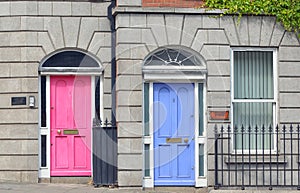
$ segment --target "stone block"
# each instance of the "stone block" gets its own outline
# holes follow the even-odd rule
[[[27,13],[26,6],[27,8],[26,3],[28,2],[24,1],[13,1],[15,2],[11,2],[11,8],[10,6],[11,14],[14,15],[26,15]]]
[[[13,155],[15,154],[19,155],[34,154],[38,154],[38,141],[37,139],[33,140],[18,140],[0,139],[0,154],[6,154]]]
[[[227,38],[224,30],[208,30],[208,43],[213,44],[229,44],[229,42]]]
[[[231,99],[230,92],[208,92],[207,95],[207,105],[213,107],[230,107],[231,101]]]
[[[101,62],[102,63],[107,63],[111,62],[111,48],[107,47],[101,47],[98,52],[97,55],[97,56]]]
[[[103,64],[104,70],[104,77],[107,78],[111,78],[111,67],[110,63],[105,63]]]
[[[168,45],[167,32],[166,33],[165,19],[164,15],[160,14],[153,14],[147,16],[147,27],[151,28],[152,31],[155,39],[159,46],[163,46]]]
[[[0,125],[0,139],[38,139],[38,131],[37,133],[38,124],[13,124],[11,125]],[[23,95],[5,95],[7,96],[3,98],[9,98],[10,100],[10,96],[25,96]],[[3,93],[1,96],[1,100],[2,98],[2,97]]]
[[[107,32],[95,32],[93,38],[92,36],[91,44],[90,42],[88,50],[93,53],[96,54],[100,48],[101,47],[105,46],[106,47],[111,47],[111,33]],[[87,44],[86,42],[85,44]]]
[[[141,60],[121,60],[117,61],[117,74],[120,75],[133,75],[133,74],[137,75],[141,75],[142,73],[142,69],[143,61]]]
[[[143,99],[142,95],[142,92],[140,91],[118,91],[117,96],[117,101],[118,105],[123,106],[139,105],[140,107],[142,104]]]
[[[249,41],[251,46],[259,46],[260,42],[260,38],[262,22],[262,17],[253,16],[249,16],[248,19],[249,35]]]
[[[142,38],[141,42],[146,44],[147,47],[151,46],[152,48],[154,45],[155,49],[158,48],[158,43],[156,41],[156,39],[155,39],[151,29],[141,29],[142,37]]]
[[[71,14],[71,2],[52,2],[53,8],[53,15],[56,16],[70,16]]]
[[[5,48],[0,48],[0,61],[7,62],[16,62],[21,61],[21,48],[19,47],[9,47],[7,48],[3,47]]]
[[[110,4],[110,2],[103,2],[99,3],[95,2],[92,2],[91,5],[91,14],[94,16],[105,16],[106,18],[107,14],[107,9]]]
[[[52,2],[48,1],[50,2],[44,1],[39,1],[38,4],[38,15],[48,15],[46,16],[52,15]]]
[[[31,1],[27,1],[26,4],[26,15],[38,15],[38,2]]]
[[[260,40],[260,46],[269,46],[271,41],[273,29],[276,21],[276,17],[264,16],[262,19],[261,35]]]
[[[123,122],[121,121],[128,122],[141,122],[142,120],[143,112],[141,107],[128,107],[118,106],[117,113],[117,120]]]
[[[10,44],[10,33],[8,32],[1,32],[0,35],[0,40],[1,38],[0,45],[0,46],[4,47],[7,46],[7,48]]]
[[[47,54],[49,54],[55,50],[54,47],[53,42],[52,44],[51,39],[48,33],[46,32],[38,32],[38,45],[42,46],[43,50]]]
[[[43,30],[44,25],[44,21],[43,18],[39,17],[21,17],[21,29],[24,30],[28,30],[32,31],[35,30],[39,31]]]
[[[141,29],[127,28],[122,28],[117,30],[117,42],[120,43],[141,43],[142,39],[142,31]]]
[[[16,31],[21,29],[21,21],[20,17],[0,17],[0,31]]]
[[[226,76],[230,76],[230,69],[231,71],[230,66],[230,61],[207,61],[207,66],[208,74],[209,76],[213,75]]]
[[[142,186],[143,175],[142,171],[118,171],[118,183],[119,187],[123,187],[138,186]]]
[[[281,46],[299,46],[299,41],[297,37],[296,33],[292,32],[286,32],[284,35],[283,40],[282,38]]]
[[[131,91],[135,90],[140,91],[142,90],[142,84],[143,86],[142,80],[142,76],[140,75],[132,75],[130,76],[118,76],[116,84],[117,84],[117,90],[124,90]]]
[[[133,123],[119,122],[118,125],[118,136],[124,138],[122,137],[127,138],[134,137],[142,137],[143,129],[142,123]]]
[[[202,17],[199,17],[199,15],[186,15],[184,21],[181,41],[181,45],[188,46],[186,47],[191,47],[192,43],[197,32],[200,27],[201,29],[203,24],[202,21]]]
[[[131,46],[131,58],[137,60],[141,60],[145,59],[145,58],[149,53],[148,49],[147,48],[144,44],[134,44],[132,45]]]
[[[208,91],[230,91],[230,77],[208,77],[207,88]]]
[[[7,123],[5,124],[12,123],[33,123],[31,124],[39,122],[38,121],[38,110],[36,109],[8,109],[10,110],[5,109],[1,109],[0,112],[0,114],[2,118],[0,121],[0,123]]]
[[[220,28],[220,17],[213,17],[210,15],[203,15],[203,28],[208,29],[213,29]]]
[[[224,16],[220,18],[220,27],[223,28],[224,28],[226,35],[228,38],[230,45],[239,45],[239,40],[237,32],[237,25],[234,17],[230,16]]]
[[[72,16],[87,16],[91,15],[91,3],[89,2],[72,2],[72,6],[70,7],[72,7],[71,12]]]
[[[98,19],[96,18],[92,18],[86,17],[88,18],[82,18],[80,24],[80,30],[78,40],[78,47],[85,49],[86,49],[89,43],[93,37],[94,32],[99,30],[99,26]]]
[[[280,47],[279,50],[279,61],[295,61],[299,62],[300,60],[300,47]]]
[[[110,78],[106,78],[105,77],[103,86],[104,92],[105,93],[111,93],[111,87],[112,89],[111,83],[111,79]]]
[[[31,183],[37,183],[38,181],[38,171],[2,171],[0,174],[0,182],[2,182],[7,183],[8,181],[13,182]]]
[[[61,22],[61,18],[57,17],[45,17],[44,20],[44,29],[47,30],[51,38],[51,42],[53,43],[55,49],[63,48],[64,46],[63,36],[63,32]],[[62,7],[64,5],[63,3]],[[60,3],[62,3],[61,1]]]
[[[0,5],[0,16],[6,16],[10,15],[10,2],[1,2]]]
[[[106,108],[110,108],[111,106],[111,96],[109,95],[104,95],[103,97],[103,101],[100,101],[100,104],[102,102],[103,103],[103,107]]]
[[[300,93],[280,93],[279,98],[279,102],[280,102],[279,106],[283,108],[284,107],[289,107],[293,108],[298,107],[300,108],[299,100],[300,96]]]
[[[230,58],[230,47],[228,46],[209,45],[204,45],[200,53],[206,60],[229,60]]]
[[[9,33],[10,39],[10,46],[36,46],[37,44],[38,39],[37,36],[37,32],[11,32]]]
[[[38,75],[38,71],[39,63],[14,63],[10,64],[10,77],[26,77],[24,76],[33,77],[37,77]]]
[[[109,19],[106,17],[100,17],[99,20],[99,26],[101,27],[99,27],[101,31],[106,32],[111,32],[111,28]]]
[[[116,29],[123,27],[130,27],[130,15],[128,14],[118,14],[116,17]]]
[[[10,65],[6,63],[0,63],[0,77],[9,77],[10,75]]]
[[[130,14],[130,27],[137,27],[141,28],[142,27],[146,27],[147,22],[146,21],[146,14]]]
[[[124,138],[119,138],[118,141],[118,153],[120,154],[125,153],[129,154],[127,153],[133,154],[142,153],[142,138]]]
[[[80,19],[78,18],[69,17],[66,17],[62,18],[62,26],[64,38],[64,42],[66,47],[76,47],[79,33],[79,29]]]
[[[280,122],[283,123],[288,123],[286,124],[293,123],[300,123],[300,109],[280,109],[279,114],[280,118]]]
[[[120,6],[141,6],[142,5],[142,1],[140,0],[118,0],[117,5]]]
[[[271,39],[270,46],[274,46],[278,47],[280,44],[282,39],[285,32],[285,30],[281,23],[280,22],[276,22],[274,27]]]
[[[135,154],[131,155],[127,155],[129,154],[124,155],[120,154],[118,157],[118,169],[121,170],[142,170],[143,161],[143,157],[142,154],[138,155]]]
[[[24,47],[22,48],[21,49],[21,61],[37,62],[41,61],[45,56],[45,54],[42,48],[40,47]]]
[[[5,93],[14,92],[14,93],[22,91],[21,90],[21,79],[0,79],[0,87],[1,93]]]
[[[167,15],[165,16],[166,28],[168,44],[171,45],[179,45],[181,38],[182,34],[183,16],[184,15]]]
[[[250,42],[249,41],[249,37],[248,33],[249,35],[248,28],[248,17],[245,16],[241,18],[240,22],[237,26],[238,37],[239,39],[240,45],[248,46]]]
[[[279,76],[286,76],[295,77],[299,75],[300,73],[300,66],[299,62],[279,62],[279,70],[278,72]]]
[[[131,45],[129,44],[117,44],[116,49],[116,58],[119,59],[132,59],[130,58],[131,54]]]
[[[21,170],[37,170],[38,168],[38,156],[23,156],[13,155],[11,156],[0,156],[0,166],[1,170],[16,170],[14,171]],[[23,161],[20,161],[21,160]]]
[[[298,78],[280,78],[279,81],[279,88],[280,92],[299,92],[300,90],[300,79]]]

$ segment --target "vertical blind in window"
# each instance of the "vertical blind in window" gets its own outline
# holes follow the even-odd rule
[[[244,133],[255,133],[255,128],[257,125],[258,133],[262,133],[262,127],[265,126],[265,132],[269,133],[269,127],[273,122],[273,107],[274,91],[273,68],[273,51],[234,51],[234,88],[233,111],[233,126],[238,128],[238,136],[237,134],[234,143],[237,150],[242,148],[241,128],[244,126]],[[250,149],[258,148],[259,149],[263,149],[270,148],[269,135],[258,134],[258,138],[253,135],[245,137],[243,143],[243,148]],[[261,142],[264,141],[264,146]]]

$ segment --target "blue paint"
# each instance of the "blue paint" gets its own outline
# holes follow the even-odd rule
[[[154,134],[154,186],[195,186],[195,181],[194,159],[195,154],[194,127],[194,84],[171,84],[157,83],[153,84],[154,98],[154,114],[153,118]],[[181,142],[173,143],[166,143],[167,138],[177,138],[181,139]],[[186,138],[188,142],[184,142]]]

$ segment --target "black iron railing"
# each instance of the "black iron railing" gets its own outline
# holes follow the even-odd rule
[[[243,127],[245,126],[231,128],[230,126],[227,127],[215,125],[215,135],[214,158],[215,164],[214,168],[215,176],[215,189],[223,187],[239,187],[244,190],[247,187],[267,187],[271,190],[274,187],[278,187],[282,188],[287,187],[300,189],[300,126],[286,125],[274,127],[271,126],[267,127],[261,126],[263,127],[254,126],[256,127]]]
[[[110,122],[106,119],[103,123],[99,120],[94,119],[93,126],[93,182],[95,187],[102,186],[117,186],[117,128],[115,122]]]

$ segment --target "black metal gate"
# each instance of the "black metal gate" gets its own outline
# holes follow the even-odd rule
[[[106,121],[102,124],[101,120],[95,120],[94,118],[93,125],[93,182],[95,187],[102,186],[117,186],[117,128],[114,123]]]

